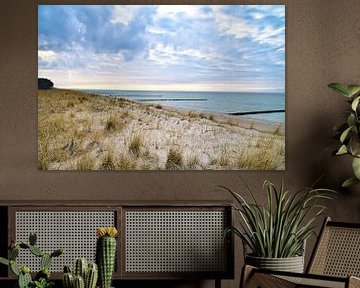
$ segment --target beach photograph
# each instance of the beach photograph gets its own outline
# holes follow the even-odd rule
[[[38,5],[38,170],[285,170],[285,5]]]

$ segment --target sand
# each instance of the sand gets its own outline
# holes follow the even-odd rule
[[[54,89],[50,90],[39,90],[39,169],[50,170],[159,170],[167,169],[186,170],[203,170],[207,169],[224,170],[232,169],[249,170],[263,169],[268,170],[280,170],[285,168],[285,140],[283,124],[258,121],[239,116],[199,112],[156,105],[144,104],[115,97],[103,96],[68,90]]]

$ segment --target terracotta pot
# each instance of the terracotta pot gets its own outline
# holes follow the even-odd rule
[[[282,271],[302,273],[304,272],[304,256],[298,256],[286,258],[269,258],[257,257],[249,255],[246,255],[245,259],[245,263],[252,266],[260,268],[278,271]]]

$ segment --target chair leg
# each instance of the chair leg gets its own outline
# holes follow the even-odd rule
[[[239,285],[239,288],[245,288],[249,285],[254,269],[255,268],[249,265],[244,265],[244,267],[242,269],[241,277]]]
[[[215,288],[221,288],[221,279],[220,278],[216,278],[215,281]]]

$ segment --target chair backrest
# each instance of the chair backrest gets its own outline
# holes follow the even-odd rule
[[[351,223],[333,222],[330,218],[326,218],[322,228],[312,256],[311,257],[307,271],[307,273],[322,275],[337,276],[353,276],[360,277],[360,223]]]

